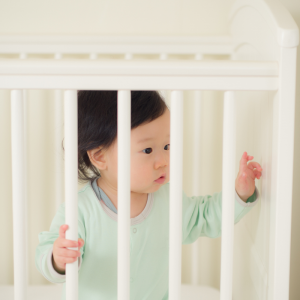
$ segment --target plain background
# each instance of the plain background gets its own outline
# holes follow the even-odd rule
[[[220,35],[228,33],[227,14],[234,0],[174,0],[131,1],[107,0],[79,0],[75,1],[65,0],[40,1],[35,0],[19,1],[14,0],[8,1],[0,0],[0,35],[40,34],[42,35],[81,34],[118,35]],[[52,184],[53,162],[48,150],[52,147],[53,134],[49,117],[53,109],[49,96],[41,91],[32,91],[31,94],[36,98],[44,97],[45,101],[35,101],[30,104],[30,114],[29,132],[33,132],[29,137],[30,146],[28,150],[29,168],[29,198],[36,210],[29,217],[29,226],[36,229],[28,236],[32,251],[37,243],[37,235],[40,231],[48,229],[55,212],[51,205],[39,204],[41,198],[49,202],[53,199]],[[294,164],[293,202],[290,283],[290,300],[296,300],[300,298],[300,286],[298,280],[300,276],[300,236],[299,232],[300,222],[298,216],[300,212],[300,205],[298,201],[300,197],[300,157],[300,46],[298,52],[297,76]],[[9,143],[1,143],[0,154],[0,162],[1,170],[0,174],[1,198],[0,225],[2,229],[0,260],[1,269],[13,264],[11,248],[5,246],[12,245],[12,226],[11,217],[12,213],[11,196],[11,151]],[[203,194],[211,194],[221,189],[221,174],[216,175],[216,167],[222,163],[222,157],[214,152],[203,153],[207,158],[203,168],[202,178],[204,187]],[[220,246],[220,239],[208,241],[207,251],[213,251],[207,271],[207,281],[201,283],[219,286],[219,250],[212,250]],[[10,106],[9,100],[0,101],[0,130],[1,141],[10,140],[10,117],[1,113]],[[300,28],[300,0],[280,0],[288,9]],[[34,252],[30,252],[29,259],[30,268],[29,279],[30,284],[46,283],[34,266]],[[207,127],[207,136],[215,136],[211,143],[221,146],[220,137],[213,135],[221,125],[217,117],[223,114],[220,110],[211,122],[212,126]],[[13,272],[6,274],[0,271],[0,284],[13,284]],[[189,264],[183,267],[183,282],[189,282]],[[189,179],[184,178],[184,187],[188,192],[191,188]],[[1,99],[8,99],[9,91],[1,91]],[[210,107],[213,111],[220,100],[216,95],[215,103]],[[43,228],[36,228],[35,222],[40,222],[44,224]],[[44,211],[48,212],[48,218],[41,220]],[[187,247],[182,253],[188,257],[189,250]],[[46,170],[47,176],[39,175]]]

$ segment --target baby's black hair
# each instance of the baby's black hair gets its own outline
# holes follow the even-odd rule
[[[108,149],[113,143],[117,136],[117,91],[94,91],[82,90],[78,92],[78,180],[83,183],[94,179],[100,176],[100,172],[91,162],[88,156],[87,151],[101,146],[101,149]],[[168,109],[166,104],[157,91],[131,91],[131,130],[144,123],[147,123],[158,118]]]

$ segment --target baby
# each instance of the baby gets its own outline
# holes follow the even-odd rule
[[[79,179],[87,183],[78,193],[78,242],[65,239],[65,233],[69,226],[65,222],[65,203],[61,204],[51,224],[50,230],[39,233],[39,244],[36,250],[36,267],[46,279],[54,283],[65,283],[66,278],[65,272],[66,264],[75,262],[78,258],[79,272],[78,283],[79,299],[97,300],[102,299],[117,299],[117,223],[118,201],[117,174],[117,91],[78,91],[78,157]],[[130,182],[131,194],[130,215],[131,219],[130,240],[130,299],[168,300],[169,226],[169,176],[170,140],[170,112],[160,95],[154,91],[131,91],[131,155]],[[221,236],[222,192],[206,196],[188,197],[182,191],[182,233],[182,244],[194,243],[201,235],[213,238]],[[258,202],[259,194],[255,186],[255,178],[260,179],[262,168],[257,162],[246,163],[254,158],[244,153],[240,162],[239,171],[235,184],[235,224]],[[77,247],[79,251],[67,249]],[[65,299],[65,285],[62,299]]]

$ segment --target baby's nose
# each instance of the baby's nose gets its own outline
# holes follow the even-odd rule
[[[167,166],[169,163],[169,158],[164,155],[159,155],[161,156],[157,159],[156,164],[156,168],[163,167]]]

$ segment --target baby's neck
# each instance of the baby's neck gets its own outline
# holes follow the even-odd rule
[[[148,194],[145,194],[131,193],[130,214],[130,218],[133,218],[139,215],[144,209],[146,205],[148,197]],[[97,181],[97,185],[101,188],[111,201],[118,211],[118,201],[117,190],[111,186],[104,180],[100,177]]]

